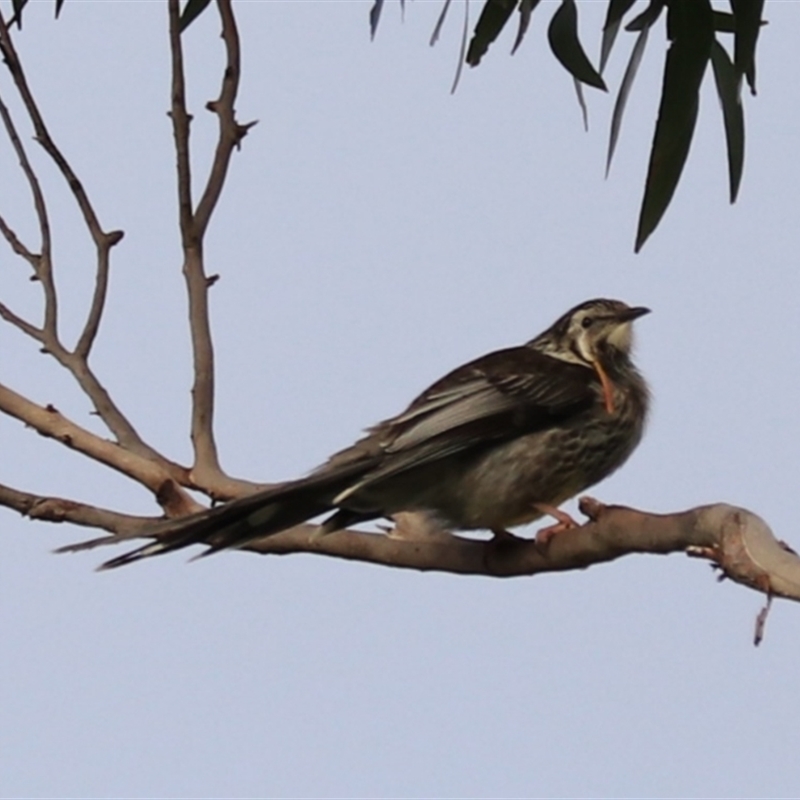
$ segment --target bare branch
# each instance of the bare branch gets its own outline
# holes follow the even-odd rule
[[[40,256],[31,252],[19,239],[15,232],[6,222],[4,218],[0,215],[0,232],[7,241],[14,253],[26,260],[33,269],[34,273],[33,279],[38,279],[38,274]]]
[[[83,215],[85,221],[95,242],[99,243],[106,235],[102,230],[90,201],[80,181],[63,155],[52,139],[29,87],[6,24],[0,24],[0,44],[7,67],[12,77],[33,125],[37,140],[56,165],[67,183]]]
[[[39,180],[33,169],[6,104],[0,98],[0,115],[9,138],[16,153],[30,189],[39,225],[41,242],[39,257],[34,261],[28,260],[42,286],[45,297],[44,330],[49,331],[53,337],[57,337],[57,299],[52,274],[52,245],[49,219],[46,204]],[[6,64],[12,72],[11,63],[17,63],[5,21],[0,12],[0,48]]]
[[[195,232],[198,238],[202,238],[221,194],[227,174],[232,154],[254,122],[241,126],[235,119],[235,103],[238,91],[240,76],[240,47],[237,27],[231,5],[231,0],[217,0],[222,24],[222,36],[226,50],[226,64],[219,96],[217,100],[209,102],[206,107],[217,115],[219,122],[219,135],[215,155],[206,186],[196,210],[194,221]]]
[[[319,538],[310,537],[317,526],[305,525],[254,542],[245,549],[264,554],[314,553],[402,568],[507,577],[580,569],[635,553],[666,554],[680,552],[710,560],[721,570],[721,575],[761,592],[800,601],[800,557],[776,537],[762,519],[747,510],[719,503],[672,514],[651,514],[620,506],[606,506],[584,497],[580,508],[592,518],[584,526],[554,536],[545,548],[532,539],[514,537],[477,541],[426,527],[417,514],[401,515],[397,527],[386,536],[347,530]]]
[[[0,302],[0,318],[13,325],[30,337],[38,341],[42,342],[44,337],[43,331],[20,317],[13,312],[4,304]]]
[[[133,516],[63,498],[42,496],[25,492],[0,484],[0,505],[13,509],[33,520],[53,522],[68,522],[87,527],[103,529],[118,535],[126,535],[146,525],[156,522],[157,518]]]
[[[53,406],[39,406],[0,383],[0,411],[18,419],[44,436],[55,439],[68,447],[112,468],[135,480],[152,491],[168,516],[180,516],[200,510],[201,506],[179,486],[190,485],[187,469],[176,466],[168,471],[163,464],[130,452],[117,444],[97,436],[68,419]]]
[[[218,0],[227,59],[219,98],[209,103],[208,108],[217,114],[219,121],[219,137],[209,177],[196,211],[192,210],[189,138],[191,117],[186,108],[182,50],[179,22],[179,2],[170,0],[169,7],[172,66],[172,96],[171,115],[176,150],[180,225],[184,255],[183,271],[187,288],[194,369],[191,432],[194,451],[193,480],[202,487],[223,486],[234,489],[239,482],[231,482],[221,469],[213,431],[214,399],[214,353],[209,320],[208,291],[213,281],[206,276],[203,258],[203,239],[225,182],[232,153],[250,126],[239,125],[235,119],[234,106],[239,84],[240,66],[239,40],[230,0]]]
[[[99,239],[95,239],[97,254],[97,261],[95,285],[92,301],[85,325],[74,351],[75,355],[86,361],[89,355],[98,331],[107,295],[111,248],[121,240],[124,235],[122,231],[113,231],[107,234],[102,233]]]

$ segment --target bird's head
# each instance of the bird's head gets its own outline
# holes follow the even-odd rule
[[[556,321],[552,326],[530,342],[530,346],[555,358],[597,368],[601,357],[612,358],[616,355],[629,356],[632,346],[632,322],[650,311],[644,307],[632,307],[620,301],[607,299],[595,299],[584,302],[573,308]]]

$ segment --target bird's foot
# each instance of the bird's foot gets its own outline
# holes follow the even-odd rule
[[[542,503],[536,503],[535,508],[545,514],[555,518],[557,522],[538,531],[535,538],[536,545],[541,549],[546,550],[554,536],[563,532],[579,527],[579,523],[574,520],[570,515],[554,506]]]

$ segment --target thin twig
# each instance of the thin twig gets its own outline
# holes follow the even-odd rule
[[[36,262],[30,262],[34,268],[36,276],[41,283],[45,298],[45,308],[43,328],[57,338],[57,317],[58,313],[56,292],[52,274],[52,244],[50,226],[46,203],[38,178],[30,163],[9,111],[4,102],[0,98],[0,116],[29,186],[40,230],[40,254]],[[14,75],[10,65],[15,62],[16,56],[10,44],[10,37],[4,20],[0,12],[0,48],[6,64]]]
[[[43,331],[20,317],[13,312],[4,304],[0,302],[0,318],[13,325],[30,337],[40,342],[43,342]]]
[[[206,107],[217,115],[219,123],[219,134],[214,158],[205,189],[196,209],[194,220],[194,228],[198,239],[202,239],[222,191],[234,149],[238,147],[242,139],[254,122],[243,125],[238,124],[235,117],[235,105],[240,79],[240,47],[237,27],[231,5],[231,0],[217,0],[222,26],[222,37],[226,51],[226,63],[219,96],[217,100],[209,102]]]
[[[21,491],[0,483],[0,505],[15,510],[31,519],[52,522],[68,522],[87,527],[103,529],[117,535],[127,535],[147,525],[158,521],[157,518],[135,516],[63,498],[43,496]]]
[[[209,319],[208,294],[210,283],[205,271],[203,256],[203,239],[224,185],[232,153],[250,126],[240,126],[235,119],[234,106],[239,83],[240,65],[239,40],[230,0],[217,0],[227,57],[219,98],[209,103],[207,108],[217,114],[219,121],[219,136],[210,174],[196,211],[192,211],[192,198],[189,141],[191,117],[186,108],[182,48],[179,26],[179,4],[177,0],[170,0],[169,7],[172,62],[172,96],[171,115],[176,151],[180,226],[184,253],[183,271],[187,287],[194,373],[192,404],[191,436],[194,452],[193,479],[204,488],[228,486],[228,478],[221,469],[213,431],[214,409],[214,352]]]
[[[37,278],[40,256],[31,252],[21,241],[14,230],[10,227],[2,216],[0,216],[0,232],[6,240],[14,253],[18,255],[28,262],[34,272],[34,278]]]
[[[51,137],[37,104],[32,94],[5,22],[0,17],[0,44],[6,64],[32,123],[37,141],[56,165],[69,188],[79,208],[97,250],[97,260],[95,290],[88,316],[74,353],[84,360],[88,357],[99,327],[107,293],[110,249],[124,237],[121,231],[104,232],[102,228],[85,189],[69,163]],[[58,340],[57,321],[57,300],[52,275],[51,251],[45,204],[38,183],[16,134],[6,109],[2,112],[10,137],[17,140],[16,149],[33,190],[43,238],[41,265],[39,276],[45,290],[46,304],[44,329],[52,339]],[[130,431],[123,431],[123,437],[130,436]]]

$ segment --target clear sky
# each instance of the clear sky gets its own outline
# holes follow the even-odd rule
[[[545,33],[555,2],[541,3],[521,51],[510,59],[510,30],[450,97],[464,7],[456,3],[437,47],[427,47],[439,2],[388,3],[375,42],[369,42],[366,2],[262,2],[237,2],[245,64],[238,116],[258,120],[237,156],[207,244],[208,271],[222,275],[212,293],[218,369],[218,440],[226,470],[257,481],[300,476],[377,420],[393,414],[440,374],[483,352],[528,340],[576,302],[604,295],[654,309],[639,324],[637,359],[655,391],[653,417],[643,443],[625,468],[592,492],[601,499],[659,512],[724,500],[761,513],[779,536],[798,546],[800,347],[800,108],[798,102],[800,3],[769,0],[758,53],[758,98],[746,97],[747,159],[739,203],[729,207],[721,112],[708,74],[695,144],[671,209],[640,255],[631,252],[660,86],[664,25],[653,35],[631,100],[610,179],[602,179],[612,98],[587,89],[591,131],[584,133],[571,80],[548,52]],[[30,523],[0,508],[0,794],[4,796],[107,796],[790,797],[800,791],[798,754],[800,606],[776,602],[760,649],[750,643],[761,596],[731,583],[718,584],[706,563],[682,557],[632,557],[583,572],[507,580],[417,573],[302,555],[280,558],[230,552],[190,565],[182,553],[106,574],[92,571],[106,552],[55,557],[50,550],[86,535],[75,527]],[[189,355],[173,180],[164,2],[69,2],[53,23],[51,1],[31,3],[17,41],[54,136],[78,170],[106,227],[127,231],[114,256],[111,296],[92,365],[144,436],[171,457],[188,461]],[[140,513],[159,513],[146,491],[6,418],[0,418],[0,482]],[[76,332],[87,307],[93,272],[90,244],[67,194],[39,157],[56,221],[56,265],[66,337]],[[12,328],[0,327],[0,380],[100,431],[69,377]],[[202,105],[216,93],[222,52],[212,8],[186,33],[190,110],[194,112],[196,183],[204,176],[216,123]],[[13,157],[0,147],[0,210],[32,242],[36,224]],[[0,294],[17,310],[37,318],[39,294],[22,264],[0,248]],[[580,2],[585,42],[596,59],[604,2]],[[606,72],[616,87],[634,37],[623,33]]]

